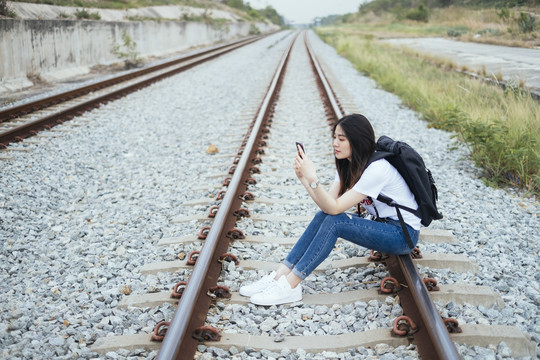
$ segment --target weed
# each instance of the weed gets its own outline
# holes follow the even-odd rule
[[[154,21],[159,23],[164,20],[166,19],[162,18],[159,18],[144,16],[128,16],[124,19],[131,21],[136,21],[140,22],[145,21]]]
[[[16,13],[8,6],[7,1],[8,0],[0,0],[0,16],[4,16],[14,18],[16,17]]]
[[[507,96],[524,97],[529,96],[525,88],[524,84],[524,80],[519,78],[515,76],[511,77],[506,81],[504,89]]]
[[[527,13],[521,12],[520,11],[520,15],[517,21],[520,32],[525,33],[527,33],[532,32],[536,30],[536,26],[535,17]]]
[[[491,77],[498,83],[502,82],[503,80],[503,76],[501,71],[497,71],[496,73],[491,72]]]
[[[510,18],[510,12],[508,8],[506,7],[502,7],[497,13],[498,17],[504,22],[507,22]]]
[[[139,58],[139,54],[136,50],[136,43],[124,30],[122,33],[122,44],[116,44],[113,46],[112,53],[120,59],[124,59],[126,68],[139,67],[143,61]]]
[[[99,20],[102,18],[101,17],[98,12],[90,12],[87,10],[83,8],[84,9],[78,9],[75,11],[75,15],[77,19],[84,19],[95,20]]]
[[[447,35],[451,37],[460,37],[462,35],[468,33],[465,31],[452,29],[448,29],[450,30],[447,30]]]
[[[191,13],[183,13],[180,18],[180,20],[187,21],[199,21],[202,19],[198,16],[196,16]]]
[[[487,76],[487,70],[485,65],[483,64],[481,68],[478,73],[481,77],[486,78]]]
[[[500,31],[498,29],[486,28],[477,32],[477,34],[482,35],[489,35],[496,36],[500,35]]]
[[[249,35],[257,35],[261,33],[260,29],[254,24],[251,24],[250,27],[249,31]]]

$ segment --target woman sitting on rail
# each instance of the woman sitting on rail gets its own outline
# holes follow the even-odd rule
[[[337,171],[335,180],[327,192],[319,183],[314,164],[306,153],[299,146],[293,165],[296,175],[320,210],[315,216],[284,261],[277,270],[255,282],[240,288],[241,295],[250,297],[250,301],[255,304],[268,306],[294,302],[302,300],[302,289],[300,283],[320,264],[327,258],[339,237],[343,238],[367,248],[390,254],[406,254],[411,251],[403,234],[395,209],[375,199],[381,192],[398,203],[414,209],[418,207],[413,195],[402,177],[394,167],[384,159],[372,162],[366,169],[365,166],[376,147],[374,131],[369,121],[363,116],[356,113],[342,117],[336,124],[333,131],[333,145]],[[402,214],[414,245],[418,240],[421,219],[405,210]],[[344,212],[354,207],[359,202],[372,215],[377,214],[384,221],[375,221]]]

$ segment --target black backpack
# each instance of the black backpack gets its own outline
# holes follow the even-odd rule
[[[412,213],[421,219],[421,225],[428,226],[434,220],[442,219],[443,215],[438,211],[436,203],[438,199],[438,195],[434,180],[429,169],[427,169],[421,156],[410,146],[403,142],[393,140],[386,136],[381,136],[377,142],[377,148],[368,161],[366,167],[373,162],[384,158],[393,166],[394,166],[404,179],[413,194],[418,205],[418,210],[412,209],[398,204],[392,199],[381,194],[377,198],[377,200],[395,208],[403,231],[411,250],[414,246],[407,231],[400,210],[401,209]]]

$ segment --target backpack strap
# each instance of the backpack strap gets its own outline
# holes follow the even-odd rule
[[[413,243],[400,210],[400,208],[411,212],[416,214],[417,211],[404,206],[399,205],[392,199],[383,195],[379,194],[378,198],[376,199],[386,204],[395,208],[400,224],[403,234],[408,245],[411,250],[415,247]],[[374,209],[376,213],[376,217],[375,221],[381,220],[377,209],[370,196],[371,201]]]
[[[414,245],[411,238],[407,228],[405,224],[404,220],[398,207],[396,207],[396,212],[398,216],[402,230],[403,234],[408,245],[411,250],[414,249]]]
[[[392,199],[391,198],[381,194],[379,194],[377,198],[377,200],[384,203],[389,206],[396,208],[396,210],[401,209],[409,212],[420,218],[421,218],[419,211],[405,206],[401,205],[397,203]]]
[[[384,151],[375,151],[370,157],[367,162],[365,168],[366,168],[373,162],[387,157],[394,156],[394,154],[390,152]]]

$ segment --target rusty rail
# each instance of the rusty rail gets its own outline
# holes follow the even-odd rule
[[[47,107],[53,105],[87,94],[94,91],[115,85],[125,81],[157,71],[204,55],[222,49],[239,45],[244,45],[252,42],[258,40],[261,36],[250,36],[250,37],[216,46],[210,47],[205,49],[181,56],[175,59],[159,64],[132,71],[112,78],[100,81],[68,91],[58,94],[50,96],[25,104],[8,108],[0,111],[0,123],[4,122],[21,114],[28,114]]]
[[[5,148],[9,143],[23,140],[26,137],[35,135],[40,131],[56,125],[97,107],[101,104],[121,97],[202,63],[260,39],[263,36],[257,36],[205,50],[176,59],[166,63],[160,64],[89,85],[41,100],[0,111],[0,123],[21,114],[25,115],[33,112],[89,93],[104,88],[141,76],[194,59],[199,59],[149,78],[124,87],[87,101],[75,105],[63,110],[5,131],[0,133],[0,148]]]
[[[234,212],[239,206],[242,200],[239,195],[247,188],[246,180],[250,172],[250,164],[256,156],[257,142],[262,132],[264,124],[283,78],[287,61],[293,45],[297,36],[292,39],[279,64],[271,84],[254,121],[243,151],[220,207],[215,217],[213,225],[207,235],[204,246],[200,253],[189,281],[184,291],[157,357],[158,360],[173,359],[193,359],[198,341],[193,338],[193,333],[204,324],[211,300],[206,290],[215,285],[222,265],[217,260],[221,253],[225,252],[228,246],[226,239],[228,232],[232,229],[236,219]]]
[[[332,125],[345,115],[344,111],[336,98],[335,94],[329,83],[323,70],[310,44],[307,32],[304,32],[304,42],[307,49],[310,60],[312,64],[313,70],[316,76],[316,80],[318,84],[323,102],[327,111],[327,119],[331,126]]]
[[[410,254],[405,255],[392,256],[385,261],[391,274],[400,282],[406,283],[407,287],[402,287],[398,294],[405,314],[415,322],[417,330],[413,335],[420,356],[424,359],[439,359],[443,360],[461,359],[450,337],[446,326],[431,299],[429,293],[414,264]]]
[[[415,343],[422,358],[427,359],[440,359],[448,360],[461,358],[450,337],[449,333],[429,295],[428,291],[417,270],[410,255],[391,256],[386,262],[388,268],[393,277],[402,283],[406,283],[407,287],[402,287],[399,293],[401,303],[405,314],[415,322],[417,332],[413,334]],[[313,51],[306,34],[305,40],[314,69],[320,80],[319,88],[323,99],[327,98],[328,106],[331,111],[326,114],[330,123],[332,118],[338,119],[344,115],[343,111],[335,97],[334,92],[329,84]]]

